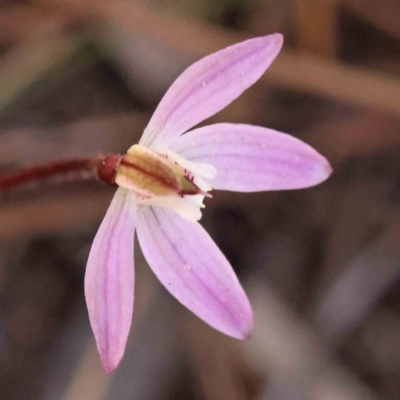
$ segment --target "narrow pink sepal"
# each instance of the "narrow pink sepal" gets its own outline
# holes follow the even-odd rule
[[[152,117],[141,139],[139,144],[149,147],[156,143],[167,147],[171,140],[212,115],[223,109],[259,79],[278,54],[283,44],[283,37],[280,33],[252,39],[231,46],[210,55],[193,64],[180,75],[168,90]]]
[[[137,223],[138,237],[143,253],[151,268],[161,282],[172,295],[195,314],[216,329],[230,336],[240,339],[248,338],[252,333],[253,320],[251,306],[231,266],[209,235],[200,224],[184,220],[173,211],[149,206],[138,206],[137,217]]]
[[[113,371],[118,365],[124,353],[132,319],[134,290],[134,254],[133,250],[135,222],[135,209],[134,196],[124,189],[118,189],[112,201],[93,242],[88,261],[85,278],[85,295],[92,329],[95,337],[103,368],[107,374]]]
[[[191,131],[174,140],[170,147],[175,152],[190,161],[212,164],[217,170],[217,176],[210,183],[214,189],[248,192],[304,188],[318,184],[328,178],[332,171],[331,167],[328,161],[310,146],[292,136],[266,128],[242,124],[233,124],[223,123],[208,126]]]

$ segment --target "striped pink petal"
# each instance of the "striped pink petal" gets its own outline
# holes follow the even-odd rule
[[[248,125],[223,123],[208,126],[194,130],[176,139],[170,146],[171,150],[190,161],[212,164],[217,170],[217,177],[210,182],[214,189],[248,192],[272,190],[295,189],[303,188],[315,185],[327,179],[332,171],[328,161],[310,146],[292,136],[266,128]]]
[[[146,206],[138,206],[137,224],[138,238],[145,257],[153,271],[166,289],[184,305],[199,317],[216,329],[230,336],[242,339],[250,336],[252,329],[252,312],[249,302],[231,266],[214,242],[200,224],[186,221],[170,210]]]
[[[88,261],[85,278],[85,295],[91,324],[95,337],[103,368],[106,373],[112,372],[118,365],[124,353],[132,319],[134,290],[134,270],[133,249],[135,222],[135,211],[134,196],[124,189],[118,189],[106,214],[93,242]]]
[[[267,36],[248,40],[226,48],[208,56],[193,64],[180,75],[167,92],[154,113],[139,143],[149,147],[156,143],[167,147],[171,140],[212,115],[223,109],[259,79],[275,58],[282,47],[283,37],[279,33]]]

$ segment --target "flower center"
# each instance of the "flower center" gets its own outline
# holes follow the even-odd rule
[[[212,197],[207,192],[211,190],[211,186],[204,181],[203,177],[207,179],[213,179],[216,174],[215,168],[208,164],[194,163],[188,161],[166,148],[158,148],[154,151],[140,145],[133,145],[122,158],[118,167],[115,182],[120,186],[134,192],[137,196],[137,203],[144,205],[150,205],[164,207],[172,209],[188,220],[195,221],[201,218],[200,208],[204,207],[203,200],[205,196]]]

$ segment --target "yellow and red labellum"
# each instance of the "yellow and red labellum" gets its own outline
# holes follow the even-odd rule
[[[118,167],[115,182],[120,186],[130,190],[137,194],[139,197],[148,198],[170,196],[178,196],[198,194],[202,192],[190,179],[184,169],[164,156],[148,149],[140,145],[134,145],[128,150],[127,154],[122,157]]]

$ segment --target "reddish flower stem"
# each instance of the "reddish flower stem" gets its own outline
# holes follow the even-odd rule
[[[52,162],[44,165],[35,166],[19,170],[15,172],[3,175],[0,175],[0,192],[4,192],[29,183],[44,181],[51,181],[59,183],[73,180],[75,181],[92,179],[102,181],[109,185],[115,186],[114,178],[121,156],[117,155],[112,155],[107,157],[87,158],[78,158]]]

